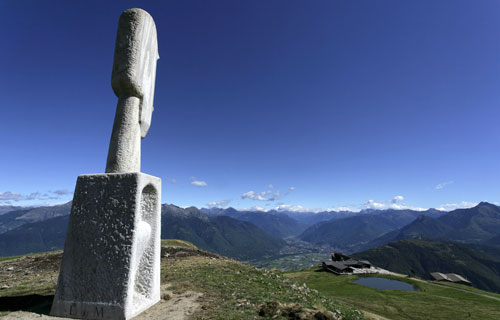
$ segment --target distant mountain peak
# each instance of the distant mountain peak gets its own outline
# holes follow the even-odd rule
[[[480,202],[476,207],[497,207],[497,206],[488,202],[484,201]]]

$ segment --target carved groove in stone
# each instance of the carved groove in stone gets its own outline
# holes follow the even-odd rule
[[[143,190],[142,189],[140,207],[140,219],[137,230],[138,234],[137,241],[138,245],[137,258],[137,270],[141,270],[135,275],[134,292],[134,300],[133,305],[142,304],[143,299],[151,299],[153,273],[154,239],[150,236],[156,232],[154,222],[154,214],[157,210],[157,192],[153,185],[148,184]]]

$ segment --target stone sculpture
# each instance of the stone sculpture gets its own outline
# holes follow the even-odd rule
[[[118,102],[107,160],[106,173],[98,174],[80,175],[77,180],[57,289],[50,315],[83,319],[129,319],[145,310],[160,300],[160,239],[161,179],[140,172],[141,139],[146,136],[151,122],[158,48],[155,23],[146,11],[139,9],[129,9],[122,13],[119,22],[112,76],[112,87],[118,98]]]

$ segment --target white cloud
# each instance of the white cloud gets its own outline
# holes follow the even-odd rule
[[[248,199],[260,201],[275,201],[279,199],[284,196],[286,196],[292,192],[296,188],[293,186],[289,187],[287,191],[283,193],[279,190],[270,190],[276,188],[274,185],[270,184],[267,187],[270,189],[262,192],[258,192],[251,190],[242,194],[241,193],[241,198],[244,199]]]
[[[327,208],[329,209],[321,208],[310,208],[299,205],[293,205],[281,203],[274,208],[274,210],[281,211],[301,212],[314,213],[322,212],[327,211],[354,211],[349,208],[343,207],[340,208],[343,210],[339,210],[339,208]],[[361,210],[356,210],[359,211]]]
[[[73,194],[73,192],[69,190],[65,189],[62,189],[58,190],[50,191],[50,193],[51,193],[59,195],[66,195]]]
[[[19,193],[7,191],[5,192],[0,192],[0,200],[3,201],[18,201],[27,200],[25,196]]]
[[[313,210],[304,207],[300,205],[292,205],[284,204],[280,204],[274,208],[275,210],[282,211],[302,212],[313,212]]]
[[[453,203],[443,204],[436,208],[437,210],[444,211],[451,211],[457,209],[470,208],[475,206],[479,203],[475,202],[472,202],[462,201],[458,203]]]
[[[275,201],[279,199],[284,196],[286,196],[292,192],[296,188],[293,186],[289,187],[287,191],[283,193],[279,190],[271,190],[276,188],[274,185],[270,184],[267,186],[269,190],[267,190],[262,192],[258,192],[251,190],[242,194],[241,193],[241,198],[244,199],[248,199],[260,201]]]
[[[274,208],[274,210],[281,211],[301,212],[312,213],[325,212],[329,212],[336,211],[334,212],[345,211],[358,212],[361,210],[360,209],[344,206],[333,208],[310,208],[299,205],[294,205],[284,204],[282,203],[280,204]]]
[[[331,212],[333,211],[338,212],[343,211],[358,212],[364,209],[385,210],[389,209],[398,210],[404,210],[425,211],[429,208],[416,207],[403,203],[405,197],[401,196],[397,196],[390,200],[381,201],[369,200],[361,205],[347,205],[335,207],[323,208],[310,208],[299,205],[280,203],[272,209],[279,211],[304,212],[311,213],[326,212],[324,211]],[[444,204],[436,208],[437,210],[450,211],[459,208],[468,208],[477,205],[477,203],[471,202],[462,202],[455,204]],[[243,210],[247,210],[270,211],[261,207],[254,207]],[[263,197],[263,195],[251,191],[252,196],[259,197]]]
[[[237,210],[242,211],[258,211],[265,212],[269,211],[262,207],[258,206],[252,206],[252,207],[240,209]]]
[[[330,208],[324,211],[338,211],[336,212],[345,211],[358,212],[361,210],[358,208],[354,208],[346,206],[339,206],[341,207],[331,208]]]
[[[274,210],[301,212],[311,212],[334,211],[338,212],[343,211],[359,212],[363,209],[386,210],[388,209],[401,210],[406,210],[423,211],[428,210],[428,208],[416,207],[399,202],[404,200],[401,200],[397,197],[389,201],[381,201],[369,200],[361,206],[343,206],[327,208],[309,208],[298,205],[279,204]],[[443,211],[449,211],[462,208],[470,208],[476,206],[478,202],[471,202],[463,201],[458,203],[444,204],[440,205],[435,209]],[[398,202],[393,202],[397,198]]]
[[[72,194],[72,192],[65,190],[56,190],[54,191],[48,191],[47,193],[35,192],[28,194],[23,194],[15,192],[5,191],[7,192],[0,192],[0,201],[4,203],[10,203],[13,201],[17,202],[21,201],[42,200],[56,200],[61,198],[61,196]]]
[[[404,197],[400,196],[397,196],[390,200],[381,201],[369,200],[361,205],[349,205],[326,208],[310,208],[299,205],[280,203],[272,209],[279,211],[304,212],[311,213],[326,212],[324,211],[330,212],[334,211],[336,212],[343,211],[358,212],[364,209],[385,210],[389,209],[398,210],[404,210],[425,211],[429,208],[416,207],[403,203]],[[449,211],[460,208],[468,208],[476,206],[477,202],[471,202],[461,201],[463,202],[452,204],[443,204],[436,208],[438,210],[445,211]],[[270,211],[260,207],[253,207],[246,209],[241,210],[260,211]],[[256,196],[262,196],[252,191],[251,191]]]
[[[205,187],[209,185],[204,181],[196,180],[195,180],[193,181],[191,181],[191,185],[199,187]]]
[[[213,207],[217,207],[222,208],[227,207],[227,206],[230,202],[230,200],[223,200],[219,201],[215,201],[207,203],[207,206],[211,208]]]
[[[177,182],[178,181],[174,178],[171,178],[167,179],[168,182],[172,184],[176,184]]]
[[[284,194],[284,196],[286,196],[290,194],[290,193],[296,189],[294,186],[289,187],[288,189]]]
[[[294,186],[293,186],[289,187],[289,189],[285,192],[284,196],[285,194],[285,196],[289,194],[296,189]]]
[[[205,181],[197,179],[196,177],[192,176],[190,177],[191,183],[191,185],[199,187],[205,187],[209,185],[205,182]]]
[[[272,196],[270,196],[272,192],[270,191],[266,191],[259,193],[256,192],[252,190],[242,194],[241,197],[243,199],[248,199],[262,201],[273,201],[276,199]],[[279,198],[279,191],[277,191],[278,192],[277,194]]]
[[[401,210],[407,210],[420,211],[424,211],[428,210],[428,208],[416,207],[415,207],[408,205],[404,204],[398,205],[400,204],[392,204],[390,208],[390,209]]]
[[[454,181],[447,181],[442,183],[441,183],[435,186],[435,189],[438,190],[442,189],[447,186],[454,183]]]
[[[396,196],[391,200],[393,204],[394,203],[400,202],[404,200],[404,197],[399,195],[400,196]]]
[[[362,205],[362,209],[367,209],[384,210],[389,209],[400,210],[404,210],[406,209],[418,211],[424,211],[428,209],[418,207],[414,207],[406,204],[400,203],[402,204],[396,203],[403,200],[404,199],[398,200],[394,202],[395,199],[399,197],[403,198],[402,196],[398,196],[394,198],[389,202],[387,201],[380,201],[368,200],[366,203]]]
[[[369,200],[363,205],[365,209],[386,209],[387,207],[387,205],[383,203],[372,200]]]
[[[253,206],[248,208],[242,209],[238,209],[241,211],[258,211],[267,212],[271,210],[284,211],[305,212],[314,212],[311,209],[303,207],[299,205],[294,205],[280,204],[270,209],[267,209],[263,207],[259,206]],[[270,204],[266,204],[267,207]]]

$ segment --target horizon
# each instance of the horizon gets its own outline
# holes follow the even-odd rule
[[[5,49],[0,54],[3,72],[1,78],[4,119],[0,132],[4,139],[0,169],[0,205],[50,205],[71,200],[77,175],[104,172],[117,100],[110,83],[118,18],[125,9],[138,6],[149,12],[155,21],[158,33],[159,55],[151,130],[142,142],[142,172],[162,178],[162,202],[187,206],[296,211],[386,209],[447,209],[473,207],[483,200],[497,205],[500,188],[499,108],[500,68],[500,44],[497,39],[500,22],[495,13],[500,9],[498,1],[425,1],[421,2],[321,1],[310,3],[295,1],[214,2],[194,1],[141,3],[133,0],[118,3],[21,0],[1,3]]]
[[[333,213],[339,213],[343,212],[358,213],[365,211],[384,211],[389,210],[398,211],[405,210],[420,211],[422,212],[430,210],[435,210],[445,212],[450,212],[459,209],[467,209],[476,207],[483,203],[484,203],[496,206],[500,206],[499,202],[490,203],[486,201],[472,204],[459,208],[451,208],[444,206],[436,208],[426,208],[428,209],[420,208],[415,209],[403,208],[386,208],[378,209],[368,208],[351,210],[349,209],[343,210],[325,209],[327,210],[319,209],[308,211],[303,211],[297,208],[291,208],[290,210],[279,207],[268,209],[251,207],[253,208],[242,208],[238,209],[230,206],[224,207],[213,207],[205,206],[207,207],[187,206],[180,206],[173,203],[163,203],[160,205],[169,205],[184,209],[192,207],[196,208],[198,210],[223,210],[232,209],[237,211],[246,212],[244,211],[253,212],[287,212],[301,214],[316,214],[324,212]],[[65,202],[47,205],[34,205],[28,206],[17,205],[19,206],[11,205],[6,205],[0,204],[0,208],[12,206],[18,208],[33,208],[58,206],[65,205],[73,201],[71,200]]]

